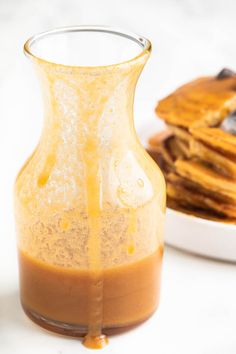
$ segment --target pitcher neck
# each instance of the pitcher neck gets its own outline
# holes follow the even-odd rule
[[[142,60],[122,66],[121,68],[114,67],[98,67],[91,68],[58,66],[50,63],[36,63],[36,68],[39,75],[43,95],[45,110],[44,132],[46,131],[52,140],[57,138],[62,143],[71,144],[75,139],[80,146],[88,144],[88,143],[102,146],[104,148],[113,146],[119,144],[126,144],[131,141],[135,137],[133,121],[133,106],[135,87],[139,76],[146,61],[143,57]],[[42,140],[45,137],[43,133]]]

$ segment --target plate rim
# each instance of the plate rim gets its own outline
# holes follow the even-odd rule
[[[235,231],[236,231],[236,225],[234,224],[227,224],[222,222],[206,219],[193,215],[182,212],[168,207],[166,209],[166,214],[171,213],[179,216],[182,218],[187,218],[194,222],[196,222],[200,224],[206,225],[214,227],[218,227],[224,229]]]

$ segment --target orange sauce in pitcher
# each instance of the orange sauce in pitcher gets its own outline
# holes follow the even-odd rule
[[[30,317],[35,321],[42,326],[51,329],[48,324],[50,320],[57,321],[63,325],[63,323],[70,324],[77,327],[78,331],[75,335],[83,335],[87,331],[89,323],[89,306],[91,293],[90,290],[91,284],[96,276],[96,271],[75,269],[60,267],[48,264],[33,258],[20,250],[19,254],[20,270],[21,298],[22,304],[28,316],[32,310],[34,314],[39,317],[36,321],[36,316]],[[163,250],[160,247],[156,252],[139,261],[132,263],[103,270],[102,278],[103,282],[103,296],[101,300],[103,302],[102,325],[103,329],[132,326],[147,319],[154,311],[158,305],[159,297],[161,263]],[[99,347],[103,346],[104,336],[101,336],[100,340],[89,338],[88,346],[93,347]],[[66,330],[57,330],[66,335]]]

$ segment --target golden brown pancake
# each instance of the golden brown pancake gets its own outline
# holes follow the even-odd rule
[[[167,124],[168,130],[169,131],[173,133],[178,139],[188,144],[191,138],[191,134],[187,131],[189,130],[176,126],[172,126],[174,125]]]
[[[190,147],[189,151],[192,158],[197,158],[208,163],[208,164],[212,166],[212,168],[217,170],[221,173],[229,177],[234,178],[236,179],[236,162],[221,153],[194,139],[191,139],[190,143]]]
[[[156,112],[159,117],[169,124],[180,126],[185,128],[196,127],[213,127],[219,124],[226,116],[230,112],[236,110],[236,76],[232,76],[220,80],[215,77],[205,77],[197,79],[180,87],[170,95],[159,102],[156,108]]]
[[[175,163],[177,173],[182,176],[200,185],[206,189],[208,189],[212,191],[233,199],[236,199],[236,185],[235,181],[221,175],[217,172],[200,162],[196,161],[190,161],[177,160]]]
[[[195,138],[200,140],[215,149],[234,158],[236,163],[236,136],[233,135],[225,132],[219,128],[193,128],[189,130],[191,133]]]
[[[213,212],[229,217],[236,218],[236,205],[226,204],[220,203],[212,198],[204,196],[203,194],[196,193],[196,191],[186,188],[180,185],[176,185],[168,182],[167,187],[167,196],[177,201],[181,205],[194,207],[195,208],[199,208],[205,210],[210,210]]]
[[[215,193],[215,192],[204,187],[190,180],[179,175],[175,172],[169,172],[171,173],[166,173],[165,175],[167,182],[167,183],[171,183],[175,185],[179,185],[189,189],[193,191],[198,194],[202,194],[203,196],[211,198],[215,200],[219,203],[236,205],[236,198],[233,196],[226,196],[219,193]]]
[[[174,136],[167,140],[165,146],[167,150],[168,150],[175,160],[179,158],[184,159],[189,157],[189,150],[188,146],[184,141],[179,139]]]
[[[189,150],[187,144],[183,141],[176,138],[169,130],[165,130],[165,131],[156,134],[149,139],[149,145],[148,150],[151,154],[155,155],[155,152],[157,156],[161,154],[166,162],[174,167],[174,161],[178,158],[184,158],[188,156],[189,154]],[[156,157],[153,159],[156,160]]]

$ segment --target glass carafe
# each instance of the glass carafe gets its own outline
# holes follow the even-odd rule
[[[135,88],[138,78],[150,54],[151,46],[149,41],[137,35],[111,28],[78,26],[53,30],[34,36],[25,43],[25,52],[33,63],[40,81],[43,95],[45,116],[41,138],[35,150],[18,175],[15,186],[15,214],[18,240],[21,302],[24,310],[31,319],[43,327],[53,331],[74,336],[85,335],[84,344],[90,347],[102,347],[106,342],[105,333],[135,325],[147,319],[157,308],[159,298],[160,278],[163,249],[163,220],[165,209],[165,185],[162,173],[145,151],[138,140],[133,126],[133,103]]]

